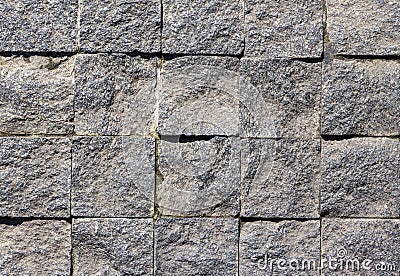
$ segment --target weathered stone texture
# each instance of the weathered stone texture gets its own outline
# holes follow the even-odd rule
[[[72,235],[73,255],[73,275],[152,275],[153,269],[153,223],[151,219],[85,219],[73,219]]]
[[[241,54],[244,49],[244,21],[243,0],[221,1],[214,0],[210,1],[190,1],[164,0],[163,5],[164,20],[163,27],[163,53],[170,53],[175,54],[179,53],[192,54],[214,54],[237,55]]]
[[[321,200],[321,211],[323,215],[328,216],[353,217],[399,217],[400,213],[400,150],[399,141],[395,139],[379,138],[356,138],[342,141],[327,141],[322,143],[322,163],[321,167],[322,175]]]
[[[155,275],[236,275],[238,270],[237,265],[237,247],[239,236],[239,230],[238,220],[217,218],[163,218],[156,221],[155,226]]]
[[[71,167],[70,163],[71,153],[71,147],[69,139],[61,138],[14,138],[0,138],[0,152],[1,156],[0,163],[0,216],[15,217],[69,217],[70,213],[70,189]]]
[[[76,79],[75,104],[75,130],[77,134],[84,135],[90,135],[94,134],[105,135],[139,135],[141,136],[155,132],[155,123],[154,114],[156,107],[155,87],[157,74],[156,65],[156,59],[150,59],[150,60],[118,54],[104,55],[106,54],[99,54],[97,55],[81,55],[77,57],[75,72]]]
[[[284,0],[279,1],[261,0],[247,0],[246,3],[245,23],[246,45],[245,56],[274,58],[281,57],[321,57],[323,50],[323,27],[322,16],[323,2],[315,0],[298,0],[294,1]]]
[[[0,275],[60,275],[66,276],[70,274],[71,226],[67,222],[52,220],[37,220],[35,221],[29,221],[16,225],[10,225],[0,224]]]
[[[72,132],[73,128],[73,82],[72,75],[74,63],[74,58],[55,58],[40,56],[32,56],[28,58],[12,56],[14,57],[0,57],[0,133],[15,134],[67,134]]]
[[[76,216],[101,217],[151,217],[153,212],[155,177],[155,144],[154,139],[148,138],[116,137],[76,137],[73,143],[72,176],[72,214]]]
[[[240,136],[245,137],[278,138],[284,137],[287,138],[319,138],[320,110],[321,68],[321,63],[309,63],[298,61],[289,60],[247,59],[243,59],[241,66],[240,97],[241,110],[240,119],[241,125]]]
[[[400,135],[400,62],[396,61],[378,60],[362,60],[357,61],[333,60],[332,63],[326,64],[324,70],[324,76],[322,100],[322,133],[328,135],[364,135],[379,136]]]
[[[135,0],[131,1],[115,0],[82,0],[82,4],[80,19],[80,46],[83,51],[124,52],[132,52],[136,51],[145,52],[159,52],[161,49],[161,2],[157,0]]]
[[[320,172],[319,168],[320,158],[320,140],[299,140],[285,139],[276,141],[263,139],[242,139],[241,166],[241,175],[242,179],[241,184],[241,215],[245,217],[292,218],[317,218],[319,215],[319,208]]]

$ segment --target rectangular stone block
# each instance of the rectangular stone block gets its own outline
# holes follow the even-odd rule
[[[161,2],[157,0],[137,0],[131,1],[115,0],[94,0],[82,0],[81,4],[80,25],[80,46],[81,50],[89,52],[99,51],[106,52],[132,52],[136,51],[145,52],[159,52],[161,49]]]
[[[153,138],[113,137],[77,137],[73,139],[72,176],[71,207],[73,216],[100,217],[153,217],[155,177],[155,143]]]
[[[5,217],[70,217],[70,195],[71,173],[71,144],[69,139],[65,138],[22,138],[13,137],[9,138],[0,138],[0,216]]]
[[[306,140],[286,139],[280,140],[256,139],[242,139],[241,166],[241,216],[248,217],[287,218],[319,218],[320,169],[320,141],[316,139],[314,140]]]
[[[165,0],[163,3],[163,37],[162,42],[163,53],[178,54],[209,54],[232,55],[238,55],[242,53],[244,49],[244,21],[243,0],[221,1],[189,1]]]
[[[240,99],[241,110],[240,111],[240,137],[279,138],[319,138],[320,112],[321,68],[321,63],[309,63],[300,61],[280,59],[242,59],[241,66]]]
[[[320,222],[316,220],[312,221],[292,221],[273,222],[266,221],[248,222],[242,223],[240,233],[239,251],[240,256],[239,259],[240,275],[319,275],[318,271],[320,256]]]
[[[161,218],[155,222],[155,275],[237,275],[238,271],[237,262],[237,251],[239,235],[239,230],[238,220],[233,219],[213,218]]]
[[[323,50],[323,2],[315,0],[298,0],[294,1],[284,0],[279,1],[261,0],[247,0],[245,15],[246,20],[245,24],[246,44],[245,56],[250,57],[287,58],[296,58],[306,57],[317,58],[321,57]]]
[[[0,7],[0,14],[2,14],[0,21],[0,51],[6,51],[47,52],[70,52],[77,51],[77,38],[78,0],[46,0],[42,1],[30,0],[14,0],[10,1],[2,1]]]
[[[48,220],[35,220],[33,221],[26,221],[19,224],[0,224],[0,267],[1,275],[69,275],[71,264],[70,260],[71,242],[71,225],[64,221]]]
[[[146,59],[119,54],[98,54],[96,55],[79,55],[76,61],[75,76],[75,132],[79,135],[130,135],[143,136],[155,133],[155,120],[154,115],[156,108],[156,103],[155,90],[157,74],[156,59]]]
[[[336,54],[359,55],[400,55],[400,23],[399,19],[400,1],[362,1],[346,0],[342,1],[330,0],[326,0],[327,14],[327,30],[329,42],[329,49],[334,51]]]
[[[73,275],[153,275],[153,224],[152,219],[92,219],[84,218],[82,219],[74,219],[72,226],[72,247]]]
[[[396,61],[382,60],[333,60],[332,62],[324,65],[324,81],[322,97],[322,134],[329,135],[358,135],[381,136],[400,135],[400,62]]]
[[[325,141],[322,145],[322,162],[321,167],[322,175],[321,198],[321,212],[323,216],[346,217],[399,217],[400,213],[400,140],[383,138],[355,138],[353,139],[338,141]]]
[[[0,57],[0,112],[1,116],[0,121],[0,133],[13,134],[70,134],[73,130],[73,99],[74,95],[73,86],[73,78],[74,58],[63,57],[59,58],[55,58],[40,56],[21,57],[13,56],[11,57]]]

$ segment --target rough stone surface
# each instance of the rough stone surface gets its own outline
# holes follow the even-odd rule
[[[239,59],[226,57],[194,57],[192,56],[173,59],[165,62],[161,75],[161,93],[159,109],[159,124],[158,128],[161,135],[238,135],[239,121]]]
[[[77,43],[76,39],[77,29],[77,24],[78,0],[46,0],[42,1],[28,0],[6,0],[1,2],[0,9],[0,14],[5,15],[0,17],[0,51],[10,51],[51,52],[72,52],[77,50]]]
[[[130,52],[138,51],[143,52],[159,52],[161,49],[161,5],[159,0],[136,0],[130,1],[116,0],[82,0],[82,4],[80,19],[80,46],[83,51]]]
[[[239,249],[240,255],[239,260],[240,266],[240,275],[318,275],[318,269],[320,253],[320,221],[292,221],[270,222],[265,221],[251,222],[245,222],[241,226]]]
[[[164,21],[163,25],[163,53],[171,53],[175,54],[179,53],[192,54],[214,54],[237,55],[241,54],[244,49],[244,21],[243,0],[221,1],[207,1],[203,0],[199,1],[191,1],[163,0],[163,17]]]
[[[322,18],[323,10],[323,2],[316,0],[298,0],[294,1],[284,0],[280,1],[260,0],[246,0],[246,24],[245,22],[246,45],[245,56],[259,57],[260,56],[272,58],[281,57],[321,57],[323,50],[323,25]]]
[[[0,57],[0,133],[15,134],[67,134],[72,132],[73,128],[73,84],[72,75],[74,58],[55,58],[40,56],[32,56],[28,58],[12,56],[14,57]]]
[[[91,135],[95,134],[104,135],[138,135],[142,136],[151,133],[155,132],[155,123],[154,114],[156,107],[155,89],[157,73],[155,58],[150,60],[118,54],[100,54],[96,55],[81,55],[77,57],[75,72],[76,79],[75,104],[75,130],[77,134],[84,135]]]
[[[239,230],[238,220],[217,218],[163,218],[156,221],[155,226],[155,275],[237,275],[237,247],[239,236]]]
[[[99,217],[151,217],[153,213],[155,177],[155,144],[154,139],[148,138],[116,137],[80,137],[74,139],[73,145],[72,174],[72,189],[71,193],[72,199],[72,214],[76,216]]]
[[[283,137],[288,138],[319,138],[320,110],[321,72],[321,64],[289,60],[247,59],[243,59],[241,66],[240,97],[241,110],[240,119],[241,127],[240,134],[243,137],[279,138]]]
[[[342,141],[327,141],[322,143],[322,164],[321,211],[323,215],[329,216],[352,217],[399,217],[400,213],[400,146],[399,140],[395,139],[379,138],[356,138]]]
[[[35,221],[27,221],[17,225],[12,225],[0,224],[0,275],[69,275],[70,271],[71,231],[71,226],[67,222],[52,220],[37,220]]]
[[[70,163],[71,153],[71,147],[69,139],[61,138],[0,138],[0,216],[5,217],[69,217],[70,213],[70,188],[71,168]]]
[[[158,146],[159,152],[157,188],[157,196],[158,204],[163,215],[188,215],[235,216],[239,211],[240,162],[240,145],[239,140],[235,138],[216,137],[209,140],[195,141],[190,141],[186,143],[180,143],[168,141],[160,141]]]
[[[264,217],[273,218],[277,217],[286,218],[315,218],[319,217],[319,196],[320,172],[319,168],[320,160],[320,140],[298,140],[286,139],[277,141],[264,139],[242,139],[241,166],[241,215],[245,217]]]
[[[379,136],[400,135],[400,62],[396,61],[380,60],[360,60],[356,61],[334,60],[332,62],[324,66],[324,76],[322,100],[322,133],[328,135],[364,135]]]
[[[399,15],[400,5],[400,1],[362,1],[346,0],[342,1],[332,0],[327,0],[326,4],[327,8],[327,31],[329,36],[329,40],[334,52],[340,54],[363,55],[400,55],[400,19]]]
[[[153,269],[153,223],[151,219],[86,219],[73,219],[72,236],[73,256],[73,275],[152,275]]]

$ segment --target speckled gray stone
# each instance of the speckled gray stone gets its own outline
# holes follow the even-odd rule
[[[69,139],[65,138],[21,138],[13,137],[11,138],[0,138],[0,152],[1,156],[0,163],[0,216],[5,217],[69,217],[70,213],[70,189],[71,167],[70,161],[71,155],[71,144]]]
[[[323,275],[369,275],[373,276],[398,275],[400,268],[400,251],[398,250],[400,246],[400,220],[364,219],[324,219],[322,222],[322,257],[324,261],[322,271]],[[328,264],[330,259],[331,265]]]
[[[73,265],[73,275],[153,275],[153,224],[152,219],[85,219],[73,219],[72,240],[73,249],[72,253]]]
[[[72,132],[73,128],[73,76],[74,58],[55,58],[40,56],[30,56],[29,58],[13,56],[14,57],[0,57],[0,133],[15,134],[67,134]]]
[[[158,147],[159,152],[157,188],[157,197],[160,210],[163,215],[184,215],[235,216],[239,211],[240,159],[240,144],[237,138],[216,137],[211,139],[199,141],[192,141],[185,143],[179,143],[167,141],[160,141]]]
[[[237,250],[239,235],[239,230],[238,220],[233,219],[213,218],[161,218],[155,222],[155,275],[237,275]]]
[[[71,225],[65,221],[47,220],[37,220],[33,221],[26,221],[21,224],[13,225],[0,224],[0,274],[3,275],[55,275],[66,276],[70,274],[71,229]]]
[[[95,55],[81,55],[77,57],[75,72],[76,79],[75,100],[75,132],[80,135],[91,135],[95,134],[104,135],[134,135],[141,136],[150,134],[155,132],[155,120],[154,115],[156,108],[155,85],[156,85],[157,69],[156,59],[149,60],[138,57],[132,57],[120,54],[99,54]]]
[[[77,32],[78,4],[78,0],[46,0],[42,1],[30,0],[14,0],[10,1],[6,0],[1,2],[0,9],[1,18],[0,19],[0,51],[17,51],[40,52],[72,52],[77,50],[77,42],[76,38]]]
[[[244,49],[244,19],[243,0],[221,1],[207,1],[203,0],[199,1],[191,1],[163,0],[163,35],[162,43],[163,53],[168,53],[177,54],[181,53],[190,54],[208,54],[237,55],[241,54]]]
[[[239,125],[239,59],[227,57],[196,57],[190,56],[167,60],[164,64],[161,74],[161,83],[158,130],[161,135],[230,135],[237,136]]]
[[[240,116],[241,128],[240,133],[241,137],[280,138],[319,138],[320,110],[321,72],[321,63],[309,63],[298,61],[289,60],[250,59],[242,59],[241,68],[240,95],[241,112]]]
[[[320,158],[320,140],[299,140],[285,139],[276,141],[264,139],[242,139],[241,166],[241,215],[245,217],[292,218],[315,218],[319,217],[319,206],[320,172],[319,168]]]
[[[330,44],[334,52],[339,54],[362,55],[400,55],[400,19],[399,15],[400,5],[400,1],[363,1],[345,0],[341,1],[333,0],[326,0],[327,12],[327,31]]]
[[[400,135],[400,62],[396,61],[380,60],[346,60],[333,60],[332,63],[324,65],[324,77],[322,99],[322,133],[326,135],[358,135],[381,136]]]
[[[151,217],[153,213],[155,177],[155,143],[153,138],[113,137],[76,137],[73,142],[72,176],[71,207],[73,216],[100,217]]]
[[[298,0],[294,1],[284,0],[279,1],[261,0],[246,0],[245,26],[246,42],[245,56],[274,58],[279,57],[312,57],[316,58],[321,57],[323,50],[323,24],[322,20],[323,10],[323,5],[322,1],[314,0]]]
[[[270,222],[266,221],[246,222],[241,224],[239,248],[240,255],[239,259],[240,275],[319,275],[318,270],[320,255],[320,222],[316,220],[312,221],[292,221]]]
[[[328,216],[353,217],[400,217],[400,144],[398,139],[376,138],[355,138],[353,139],[338,141],[325,141],[322,145],[322,163],[321,167],[322,175],[321,198],[321,211],[323,215]]]
[[[81,50],[91,52],[95,51],[112,52],[132,52],[136,51],[145,52],[159,52],[161,49],[161,2],[157,0],[132,0],[128,1],[118,0],[81,0],[80,28],[80,46]]]

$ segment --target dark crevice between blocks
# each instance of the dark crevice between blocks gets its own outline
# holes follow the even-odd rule
[[[396,139],[400,138],[400,136],[399,135],[387,136],[381,136],[363,135],[321,135],[322,140],[327,141],[339,141],[352,139],[357,138],[383,138]]]
[[[244,53],[242,49],[242,52],[236,55],[228,54],[217,54],[193,53],[182,53],[178,54],[164,53],[162,54],[164,59],[168,61],[169,60],[171,60],[182,57],[206,57],[228,57],[242,59],[240,58],[244,57]]]
[[[319,218],[272,218],[254,217],[241,217],[240,220],[242,223],[249,222],[259,222],[257,221],[273,222],[278,223],[284,221],[296,221],[300,222],[313,221],[318,221],[321,219]]]
[[[53,217],[55,218],[41,217],[23,217],[25,218],[19,217],[18,218],[12,217],[0,217],[0,224],[17,226],[20,225],[25,222],[37,221],[41,220],[40,221],[46,220],[47,221],[64,221],[70,224],[72,224],[72,217],[66,218],[61,218]]]
[[[320,63],[325,59],[321,56],[320,58],[290,58],[291,60],[304,62],[307,63]]]
[[[335,53],[334,58],[338,59],[347,60],[400,60],[400,54],[399,56],[393,55],[352,55],[340,54],[336,54]]]
[[[159,135],[160,139],[160,140],[167,141],[173,143],[190,143],[198,141],[209,141],[215,138],[228,138],[231,136],[223,135]]]

